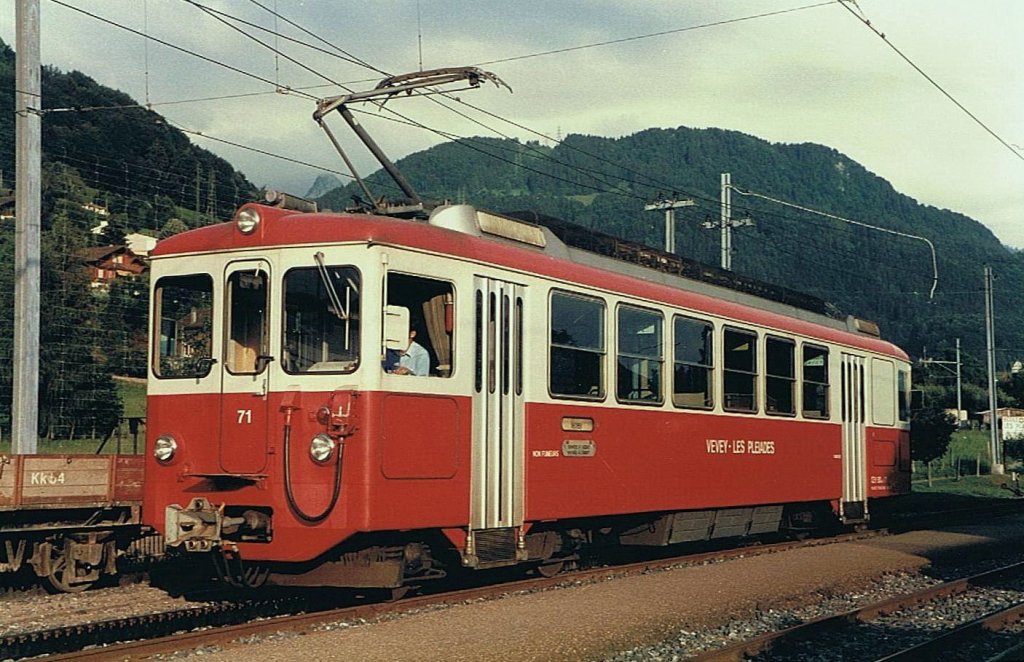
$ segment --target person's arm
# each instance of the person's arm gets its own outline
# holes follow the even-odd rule
[[[429,358],[429,354],[424,348],[421,351],[416,353],[416,356],[412,357],[412,361],[410,367],[410,371],[417,376],[429,376],[430,372]]]

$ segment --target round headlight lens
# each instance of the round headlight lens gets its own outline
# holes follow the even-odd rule
[[[253,233],[259,225],[261,219],[258,211],[251,208],[246,208],[239,212],[236,219],[236,225],[239,231],[246,235]]]
[[[178,447],[176,440],[171,435],[161,435],[154,443],[153,455],[159,462],[168,462],[173,458]]]
[[[320,433],[311,440],[310,449],[310,455],[313,460],[318,463],[323,463],[327,461],[331,458],[336,445],[335,441],[326,434]]]

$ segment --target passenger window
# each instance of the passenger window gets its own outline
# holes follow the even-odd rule
[[[281,367],[289,373],[353,372],[359,364],[360,330],[361,317],[360,304],[360,274],[355,268],[348,266],[325,266],[321,269],[315,267],[294,269],[285,274],[283,288],[284,318]]]
[[[766,372],[765,381],[765,409],[768,414],[781,415],[795,415],[796,411],[795,396],[795,343],[791,340],[768,336],[766,340],[765,347]]]
[[[601,300],[554,292],[551,298],[549,386],[552,395],[595,398],[604,398],[603,369],[605,350],[605,304]]]
[[[154,360],[153,371],[158,378],[198,378],[206,376],[212,368],[212,327],[213,285],[212,276],[205,274],[164,277],[157,282],[154,300],[154,325],[158,327],[153,335],[157,345],[153,352]]]
[[[386,371],[408,375],[450,377],[453,372],[454,292],[451,284],[443,281],[403,274],[389,273],[387,283],[387,305],[407,309],[409,317],[409,338],[399,343],[400,349],[385,349],[383,365]]]
[[[714,364],[713,339],[713,325],[707,322],[683,317],[676,317],[674,321],[674,352],[673,403],[678,407],[711,409],[714,404],[713,391],[714,385],[713,368]]]
[[[269,354],[267,326],[268,275],[266,271],[257,267],[232,272],[228,278],[226,295],[228,311],[228,334],[225,349],[225,367],[231,374],[259,374],[267,367],[265,361]]]
[[[828,368],[829,360],[829,352],[826,348],[805,344],[802,348],[802,378],[803,382],[802,391],[802,413],[804,417],[827,419],[829,415],[829,393],[830,389]]]
[[[724,349],[724,374],[723,379],[724,401],[723,405],[726,410],[741,412],[757,412],[756,388],[757,372],[757,333],[735,329],[726,328],[723,335]]]
[[[659,403],[663,401],[662,386],[663,343],[662,338],[663,317],[660,313],[624,305],[618,308],[618,353],[617,398],[624,401],[636,401],[648,403]]]

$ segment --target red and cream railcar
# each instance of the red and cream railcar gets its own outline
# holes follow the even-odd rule
[[[153,320],[148,409],[150,433],[145,502],[146,521],[159,527],[173,549],[223,559],[227,578],[254,584],[269,575],[277,583],[393,587],[442,575],[452,563],[476,569],[525,562],[553,566],[595,542],[656,545],[767,532],[812,524],[825,511],[849,522],[867,519],[871,500],[909,491],[908,358],[858,319],[843,321],[568,247],[545,228],[462,206],[439,207],[427,222],[356,214],[304,213],[250,203],[231,222],[188,232],[161,242],[152,254]],[[429,375],[400,374],[410,335],[429,354]]]

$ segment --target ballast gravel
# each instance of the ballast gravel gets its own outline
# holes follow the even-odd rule
[[[295,659],[381,661],[535,660],[552,661],[601,660],[628,662],[644,660],[678,660],[810,618],[852,608],[944,580],[942,573],[986,557],[1003,559],[1024,541],[1024,516],[1014,516],[983,526],[950,528],[944,531],[921,531],[884,538],[806,548],[623,577],[592,583],[571,583],[559,588],[412,612],[368,622],[330,624],[297,637],[240,642],[217,652],[204,649],[202,659],[235,662],[241,656],[256,656],[263,662],[290,661]],[[823,659],[836,659],[824,651]]]

